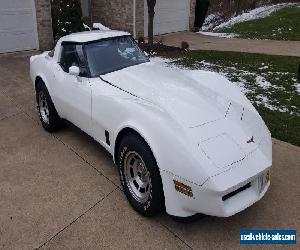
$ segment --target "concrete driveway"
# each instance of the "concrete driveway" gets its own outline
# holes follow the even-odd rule
[[[191,50],[207,50],[226,51],[230,51],[252,53],[257,53],[274,55],[295,56],[300,57],[300,41],[287,41],[265,40],[257,40],[234,38],[226,38],[203,35],[198,33],[188,32],[178,32],[176,33],[172,33],[155,37],[157,41],[161,40],[165,44],[167,45],[180,47],[182,41],[188,42]]]
[[[202,249],[206,248],[217,249],[242,248],[239,244],[239,229],[296,229],[300,230],[300,197],[299,193],[300,173],[300,148],[274,140],[274,165],[271,178],[272,182],[270,190],[262,200],[247,210],[230,218],[205,217],[190,224],[178,224],[164,214],[154,218],[144,218],[135,213],[126,200],[120,188],[118,172],[109,155],[104,150],[85,135],[73,128],[67,128],[52,135],[45,132],[38,122],[32,86],[29,77],[29,54],[0,55],[0,249],[30,249],[35,248],[58,249],[137,248],[154,249]]]

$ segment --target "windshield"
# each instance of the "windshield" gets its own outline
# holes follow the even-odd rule
[[[85,45],[86,54],[92,78],[93,77],[101,75],[135,65],[143,63],[150,61],[149,60],[138,46],[132,37],[128,36],[124,37],[116,37],[100,41],[98,41]]]

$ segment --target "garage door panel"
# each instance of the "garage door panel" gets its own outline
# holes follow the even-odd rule
[[[174,19],[170,20],[162,20],[158,22],[153,23],[156,25],[162,25],[167,27],[165,28],[171,28],[171,27],[174,23],[178,23],[173,27],[175,28],[179,28],[177,29],[181,28],[186,29],[186,25],[183,21],[182,23],[182,19]]]
[[[171,14],[169,9],[160,9],[156,17],[155,15],[154,20],[167,20],[178,19],[183,20],[181,19],[186,19],[186,13],[187,11],[183,9],[179,10],[172,10],[172,12]]]
[[[14,9],[31,8],[32,6],[32,1],[30,0],[1,0],[0,3],[1,9]]]
[[[33,49],[37,49],[36,28],[34,9],[34,4],[33,0],[0,0],[0,53],[14,51]]]
[[[189,24],[190,4],[190,0],[157,0],[157,3],[155,7],[154,26],[154,35],[180,31],[185,31],[189,29]],[[145,0],[145,35],[147,35],[148,25],[148,21],[147,4]]]
[[[31,32],[25,31],[17,31],[13,32],[0,32],[1,50],[3,52],[16,51],[20,50],[24,50],[35,49],[35,40],[30,33]]]
[[[168,28],[166,28],[163,26],[159,25],[156,27],[156,31],[158,34],[162,34],[174,32],[178,32],[178,30],[186,30],[184,25],[175,27],[171,26],[173,25],[171,23]]]
[[[156,7],[155,5],[156,9],[164,8],[171,9],[169,8],[176,9],[181,9],[184,5],[183,3],[187,1],[185,0],[157,0]]]
[[[166,17],[164,18],[154,20],[154,24],[166,24],[166,25],[170,23],[176,27],[181,26],[183,25],[186,30],[187,26],[187,20],[189,19],[183,18],[182,19],[178,13],[178,16],[171,17],[167,18]]]
[[[33,30],[34,24],[33,18],[32,16],[32,12],[31,8],[26,10],[16,11],[0,11],[0,30],[24,30],[28,29]]]

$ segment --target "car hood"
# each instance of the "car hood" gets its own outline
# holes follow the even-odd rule
[[[132,94],[155,104],[164,110],[183,127],[190,141],[196,147],[190,147],[206,157],[211,163],[213,167],[205,170],[208,171],[207,176],[212,176],[224,171],[238,162],[241,162],[254,152],[262,156],[269,165],[272,158],[270,151],[265,152],[260,149],[265,136],[270,142],[270,135],[263,121],[255,109],[246,97],[241,93],[239,88],[220,75],[212,72],[191,70],[181,70],[162,66],[153,62],[150,62],[104,75],[103,79]]]
[[[203,71],[193,71],[179,70],[168,67],[164,67],[153,62],[149,62],[110,73],[102,76],[103,79],[124,90],[132,94],[148,101],[158,106],[163,109],[172,117],[185,128],[191,128],[222,119],[226,116],[231,103],[242,106],[255,112],[255,111],[248,101],[233,84],[229,83],[226,79],[219,75],[211,72]]]

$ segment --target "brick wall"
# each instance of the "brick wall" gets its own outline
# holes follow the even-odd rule
[[[133,9],[132,0],[92,0],[92,22],[100,22],[111,29],[121,30],[133,33]]]
[[[40,50],[47,50],[52,48],[54,44],[53,39],[52,24],[51,13],[50,4],[50,0],[35,0],[36,14],[37,24],[39,47]]]
[[[136,0],[136,37],[144,37],[144,0]]]

